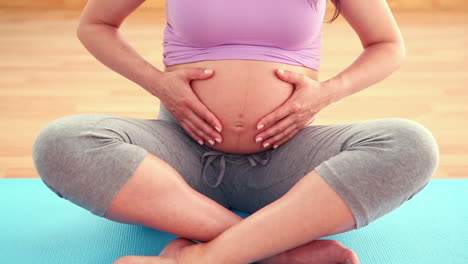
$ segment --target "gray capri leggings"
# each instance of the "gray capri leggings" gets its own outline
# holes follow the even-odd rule
[[[358,229],[397,208],[412,197],[428,184],[439,163],[439,150],[436,141],[428,129],[415,121],[399,118],[384,118],[343,124],[325,125],[311,125],[303,129],[287,142],[276,149],[271,148],[254,154],[236,154],[220,152],[205,145],[200,145],[188,135],[162,103],[157,119],[144,119],[95,113],[66,116],[52,121],[39,132],[33,146],[33,158],[35,166],[44,183],[59,196],[68,200],[99,216],[103,216],[117,192],[134,172],[148,152],[163,160],[176,169],[191,187],[227,208],[252,213],[280,198],[305,175],[315,169],[346,203],[353,213]]]

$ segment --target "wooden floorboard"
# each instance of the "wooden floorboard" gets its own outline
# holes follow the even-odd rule
[[[79,11],[63,10],[34,10],[0,9],[0,123],[2,128],[0,135],[0,178],[31,178],[38,177],[33,164],[31,155],[33,142],[40,129],[53,120],[63,116],[89,112],[106,113],[151,119],[157,116],[159,101],[143,89],[106,68],[94,59],[79,42],[75,34]],[[383,81],[365,90],[346,98],[320,112],[315,124],[334,124],[389,117],[413,119],[427,127],[438,141],[441,155],[440,165],[433,178],[468,178],[468,122],[468,62],[468,14],[463,13],[435,11],[427,12],[402,12],[394,12],[406,41],[407,59],[398,71]],[[320,79],[324,80],[331,77],[349,65],[361,53],[361,45],[357,36],[342,18],[331,24],[324,24],[323,52]],[[157,67],[162,69],[162,31],[165,20],[164,9],[149,11],[138,11],[124,23],[122,30],[127,38],[140,53]]]

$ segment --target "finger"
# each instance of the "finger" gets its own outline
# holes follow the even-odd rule
[[[214,72],[212,69],[198,68],[188,68],[183,70],[185,78],[188,80],[206,79],[212,76]]]
[[[211,111],[201,102],[197,99],[196,101],[191,101],[188,105],[196,115],[207,122],[211,127],[207,125],[207,129],[211,131],[207,131],[205,132],[214,138],[216,138],[217,137],[221,139],[221,135],[214,130],[216,129],[219,133],[222,129],[222,128],[221,124]]]
[[[315,115],[305,126],[308,126],[315,121],[316,117]]]
[[[185,122],[181,121],[180,123],[186,132],[196,141],[201,145],[205,144],[204,143],[203,139],[195,133],[193,131]]]
[[[295,128],[294,130],[280,141],[273,144],[273,148],[275,148],[275,149],[280,146],[282,145],[291,139],[300,131],[299,128]]]
[[[261,119],[260,120],[257,125],[257,130],[262,130],[262,129],[270,126],[275,124],[276,123],[280,120],[294,112],[294,107],[293,107],[289,104],[285,103],[274,111]]]
[[[263,132],[259,134],[255,137],[257,143],[258,142],[263,141],[263,143],[262,144],[269,139],[281,133],[296,122],[295,121],[292,117],[293,116],[288,116],[290,117],[285,118],[274,124],[274,125]],[[260,137],[263,140],[259,140]]]
[[[204,125],[208,127],[201,119],[192,112],[190,113],[192,114],[187,115],[185,122],[190,128],[194,133],[203,138],[205,142],[207,142],[212,145],[216,144],[215,143],[215,139],[218,143],[222,143],[221,142],[220,140],[216,140],[216,138],[210,136],[209,134],[205,133],[203,129],[199,129],[201,128],[199,127]]]
[[[288,136],[291,132],[297,128],[298,127],[294,124],[288,127],[280,133],[279,133],[272,137],[266,140],[262,145],[264,147],[272,146],[276,143],[279,142],[284,138]]]
[[[214,141],[221,143],[222,141],[222,137],[217,135],[211,127],[203,120],[193,112],[189,112],[191,113],[187,115],[188,122],[189,122],[193,125],[192,129],[199,135],[206,139],[212,145],[214,145]]]
[[[299,73],[291,71],[279,69],[278,69],[274,72],[276,72],[278,77],[282,80],[293,84],[298,85],[302,83],[304,79],[304,74]]]

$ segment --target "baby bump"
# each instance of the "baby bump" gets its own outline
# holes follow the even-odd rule
[[[210,148],[225,152],[242,154],[259,152],[265,150],[261,144],[255,142],[255,137],[259,132],[256,127],[261,118],[272,112],[286,101],[291,95],[293,91],[293,85],[280,80],[274,74],[274,70],[269,71],[261,70],[244,70],[234,74],[231,67],[227,72],[220,68],[215,69],[215,75],[209,79],[192,81],[191,86],[194,92],[212,113],[218,118],[222,125],[223,129],[221,132],[223,142],[213,145],[207,144]]]

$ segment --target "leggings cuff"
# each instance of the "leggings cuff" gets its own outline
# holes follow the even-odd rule
[[[118,192],[134,173],[135,171],[148,153],[148,151],[140,147],[135,146],[135,151],[133,157],[134,157],[131,163],[126,167],[122,170],[120,175],[115,175],[115,180],[107,186],[106,184],[107,189],[100,192],[104,195],[99,198],[100,203],[90,212],[96,215],[102,217],[104,216],[108,208]]]
[[[328,163],[329,162],[325,161],[315,168],[315,169],[320,176],[325,180],[344,201],[353,214],[355,219],[356,225],[356,229],[363,227],[369,224],[367,214],[362,204],[340,179],[339,177]]]

